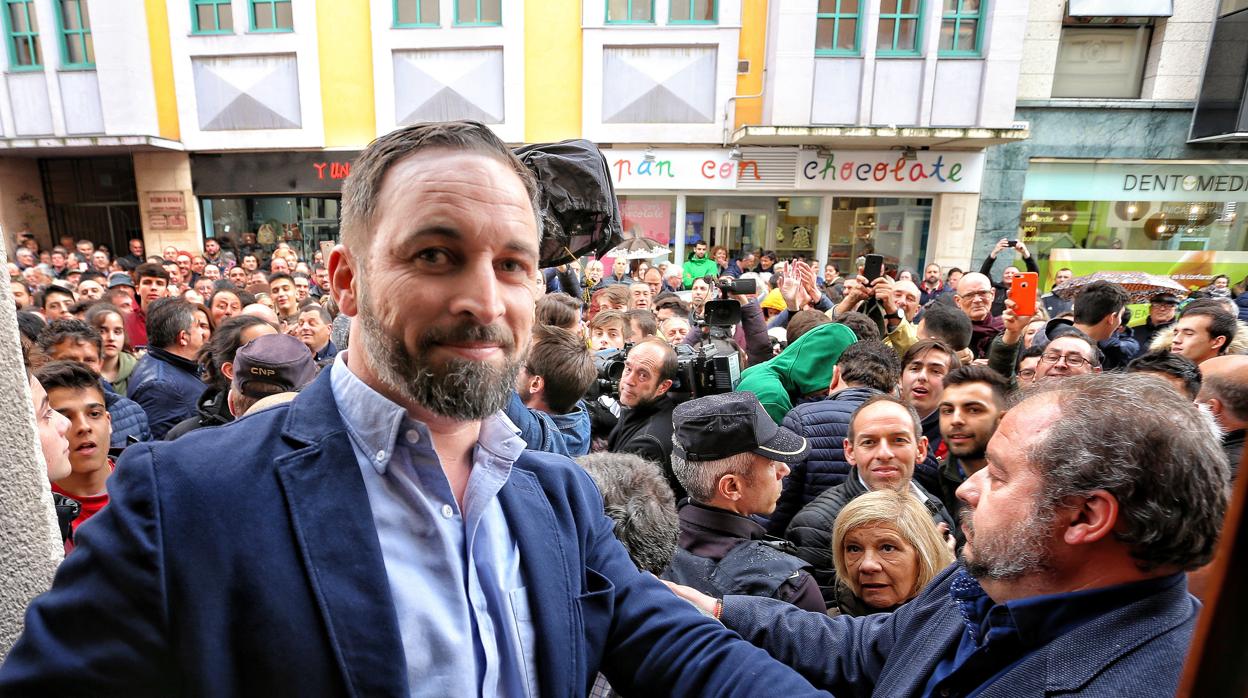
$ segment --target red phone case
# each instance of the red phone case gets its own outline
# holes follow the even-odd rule
[[[1023,272],[1015,275],[1012,279],[1008,297],[1015,304],[1014,313],[1019,316],[1031,316],[1036,313],[1038,282],[1038,274],[1034,272]]]

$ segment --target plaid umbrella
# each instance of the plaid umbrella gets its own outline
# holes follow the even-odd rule
[[[1109,281],[1122,286],[1129,294],[1131,303],[1146,303],[1155,295],[1164,292],[1173,293],[1181,297],[1186,296],[1189,290],[1170,278],[1141,272],[1127,271],[1101,271],[1085,276],[1073,278],[1055,287],[1052,292],[1065,300],[1071,300],[1076,296],[1088,285],[1097,281]]]

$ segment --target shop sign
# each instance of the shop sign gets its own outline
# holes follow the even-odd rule
[[[878,151],[840,150],[822,154],[814,150],[802,150],[798,161],[797,190],[840,191],[857,192],[974,193],[979,192],[985,155],[981,152],[947,151],[919,151],[915,159],[906,159],[900,150]]]
[[[1125,164],[1094,162],[1032,162],[1029,169],[1023,198],[1030,200],[1106,201],[1185,201],[1218,202],[1248,200],[1248,164]]]
[[[668,150],[623,150],[609,149],[603,151],[616,190],[735,190],[738,181],[743,179],[762,180],[757,161],[732,158],[728,149]]]
[[[149,229],[156,230],[187,230],[187,220],[185,198],[182,192],[176,191],[154,191],[146,193]]]

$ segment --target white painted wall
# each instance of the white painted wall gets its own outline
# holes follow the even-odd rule
[[[292,2],[294,32],[249,34],[250,20],[247,0],[234,0],[231,6],[235,33],[231,35],[192,35],[191,3],[174,0],[168,3],[174,78],[182,140],[188,150],[220,150],[324,147],[324,136],[315,9],[314,2]],[[298,84],[301,108],[301,129],[200,131],[191,58],[201,56],[257,55],[255,54],[295,54],[298,66]]]
[[[374,0],[370,5],[375,103],[378,135],[396,129],[393,52],[398,50],[500,47],[503,51],[503,94],[505,113],[504,123],[490,126],[503,141],[510,143],[522,143],[524,139],[524,15],[522,3],[503,0],[501,26],[485,27],[454,27],[454,0],[439,0],[440,27],[394,29],[393,2]]]
[[[619,143],[721,143],[725,136],[725,125],[730,129],[735,118],[735,106],[728,101],[736,94],[736,78],[741,20],[741,0],[719,0],[718,23],[713,25],[670,25],[670,0],[654,0],[655,24],[637,25],[610,25],[605,23],[605,3],[601,0],[587,0],[582,3],[583,47],[582,133],[585,138],[598,142]],[[707,124],[606,124],[602,122],[603,90],[611,88],[603,84],[603,46],[714,46],[717,50],[715,77],[714,122]]]
[[[91,17],[99,95],[105,133],[112,135],[159,135],[159,129],[146,15],[143,2],[123,2],[92,0],[88,5]]]

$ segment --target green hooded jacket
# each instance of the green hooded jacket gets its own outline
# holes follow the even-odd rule
[[[708,275],[719,277],[720,272],[718,265],[713,259],[706,257],[699,259],[691,257],[683,266],[683,283],[685,289],[690,289],[695,279],[704,277]]]
[[[796,401],[807,394],[828,390],[834,368],[845,348],[857,341],[857,337],[847,326],[837,323],[829,323],[813,328],[777,356],[764,363],[753,366],[744,371],[736,390],[755,394],[765,409],[777,424],[781,423]]]

